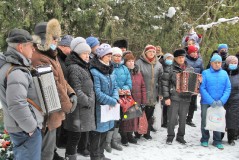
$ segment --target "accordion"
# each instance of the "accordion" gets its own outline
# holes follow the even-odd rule
[[[200,83],[199,79],[201,78],[201,74],[196,73],[192,72],[182,71],[184,72],[178,73],[176,75],[176,91],[179,93],[183,93],[187,92],[189,93],[198,94],[199,92]]]
[[[46,66],[42,66],[37,68],[32,71],[33,81],[35,86],[38,99],[41,108],[44,114],[47,114],[61,110],[61,106],[59,97],[55,81],[52,69],[50,65]]]

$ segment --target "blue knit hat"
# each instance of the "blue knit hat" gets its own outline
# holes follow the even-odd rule
[[[71,42],[73,39],[74,38],[70,35],[66,35],[62,37],[61,40],[58,45],[61,46],[65,46],[70,47]]]
[[[212,57],[210,61],[211,62],[222,62],[222,60],[221,56],[216,53],[212,56]]]
[[[219,53],[221,49],[225,49],[228,50],[228,45],[226,44],[219,44],[218,47],[218,51]]]
[[[95,46],[100,44],[99,40],[96,38],[92,36],[87,38],[86,37],[86,41],[88,45],[92,48]]]

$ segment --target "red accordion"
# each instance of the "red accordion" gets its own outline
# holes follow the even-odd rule
[[[187,92],[195,94],[198,94],[199,92],[200,82],[201,74],[196,73],[192,72],[182,71],[184,72],[178,73],[176,75],[176,91],[179,93]]]

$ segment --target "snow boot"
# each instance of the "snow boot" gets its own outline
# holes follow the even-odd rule
[[[67,160],[77,160],[77,154],[71,155],[67,155],[66,153],[65,158]]]
[[[112,138],[114,131],[108,131],[107,133],[106,140],[104,148],[107,152],[111,153],[112,151],[111,144]]]
[[[111,147],[117,150],[122,151],[123,149],[117,141],[118,134],[119,128],[114,128],[112,139],[111,143]]]

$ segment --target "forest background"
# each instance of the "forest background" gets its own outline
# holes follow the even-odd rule
[[[6,50],[6,44],[5,40],[10,29],[15,27],[25,29],[33,34],[34,27],[38,22],[47,21],[52,18],[56,18],[60,21],[62,29],[62,35],[69,34],[77,36],[87,37],[91,35],[98,37],[101,42],[106,42],[110,44],[119,39],[126,39],[129,45],[128,49],[139,56],[146,44],[161,45],[163,52],[173,52],[176,48],[180,48],[183,36],[187,34],[190,28],[194,27],[196,32],[203,35],[200,51],[206,65],[213,50],[217,49],[217,45],[221,43],[225,43],[229,45],[229,53],[235,55],[239,50],[239,24],[237,20],[221,23],[203,29],[198,25],[206,24],[210,24],[218,21],[223,18],[227,19],[238,18],[239,14],[239,0],[0,0],[0,52]]]

